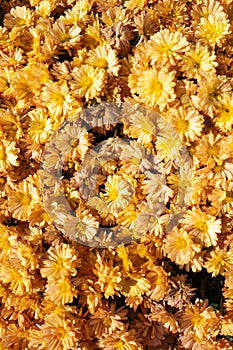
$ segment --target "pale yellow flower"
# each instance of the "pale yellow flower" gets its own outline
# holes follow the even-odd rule
[[[200,251],[202,249],[201,248],[198,244],[194,243],[190,235],[185,231],[184,230],[175,228],[171,233],[167,234],[166,238],[165,239],[165,250],[167,257],[177,264],[182,266],[183,265],[191,262],[196,253]]]
[[[168,103],[173,101],[176,96],[174,92],[174,88],[175,84],[174,80],[175,72],[168,72],[166,68],[163,68],[159,70],[155,68],[151,68],[137,74],[129,74],[129,86],[133,94],[138,94],[138,101],[144,103],[146,107],[151,108],[158,106],[161,111],[165,108]]]
[[[105,45],[101,46],[99,46],[91,51],[88,52],[87,58],[85,61],[85,63],[91,66],[98,68],[104,69],[109,73],[115,75],[117,77],[120,66],[119,66],[117,57],[115,51],[110,48],[109,46]]]
[[[7,141],[9,140],[2,139],[0,142],[0,167],[1,171],[11,168],[13,166],[19,166],[18,158],[19,154],[19,149],[16,147],[16,143],[13,141]]]
[[[224,40],[226,36],[227,35],[231,33],[229,20],[225,18],[221,18],[221,17],[210,14],[207,18],[202,17],[198,26],[195,32],[195,36],[199,39],[205,44],[209,45],[214,48],[216,46],[222,47]]]
[[[233,259],[232,250],[227,251],[224,247],[224,249],[219,249],[221,248],[217,247],[212,251],[211,250],[210,256],[205,263],[205,267],[210,274],[211,272],[213,277],[214,277],[220,274],[223,275],[228,268],[233,265]]]
[[[70,84],[72,89],[75,96],[80,97],[85,97],[86,101],[89,101],[90,99],[97,98],[101,93],[102,88],[103,90],[105,79],[105,72],[104,70],[99,68],[95,68],[91,66],[86,65],[82,65],[84,66],[74,68],[72,74],[73,80],[71,80]]]
[[[221,220],[211,216],[205,213],[198,209],[193,208],[193,209],[188,211],[184,216],[184,217],[180,222],[182,223],[182,227],[191,235],[194,241],[201,244],[206,247],[215,246],[217,245],[218,238],[218,234],[221,233]]]
[[[43,105],[48,108],[51,117],[56,118],[61,116],[62,115],[67,115],[68,113],[72,108],[73,99],[71,95],[70,94],[68,86],[66,82],[60,83],[51,81],[44,84],[41,95]]]
[[[187,77],[187,78],[192,79],[193,77],[200,76],[205,76],[209,74],[209,75],[215,73],[215,69],[217,66],[216,57],[214,53],[214,51],[210,50],[207,46],[203,45],[200,41],[197,41],[195,45],[196,46],[191,47],[190,51],[186,52],[185,53],[182,58],[182,69]]]
[[[167,29],[163,29],[163,30],[157,33],[150,37],[149,48],[149,56],[150,54],[152,64],[164,64],[169,63],[174,66],[182,57],[182,55],[190,49],[189,44],[186,38],[179,32],[171,32]]]

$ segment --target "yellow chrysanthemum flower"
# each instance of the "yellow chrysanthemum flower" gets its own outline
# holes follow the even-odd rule
[[[75,276],[77,272],[76,268],[79,264],[79,261],[73,249],[66,244],[63,244],[55,247],[51,247],[48,251],[48,259],[43,260],[44,267],[41,268],[41,273],[42,277],[46,277],[50,279],[58,280],[65,277],[70,276]]]
[[[194,77],[210,75],[215,73],[215,68],[218,64],[216,61],[216,57],[213,51],[211,50],[206,46],[200,43],[200,41],[196,41],[198,42],[189,50],[191,51],[185,52],[185,53],[182,58],[182,69],[187,77],[187,78],[191,79]]]
[[[233,121],[233,93],[231,92],[227,92],[229,93],[224,93],[221,98],[217,107],[216,116],[214,119],[214,121],[217,127],[221,130],[225,132],[232,131]]]
[[[190,235],[185,231],[184,230],[175,228],[171,233],[167,234],[166,238],[165,239],[165,246],[164,246],[167,257],[173,261],[177,264],[182,266],[182,265],[190,263],[197,252],[199,252],[201,249],[200,245],[194,243]]]
[[[150,54],[152,64],[156,64],[157,65],[161,64],[165,65],[165,64],[169,63],[174,66],[177,62],[177,61],[181,59],[182,55],[190,49],[189,44],[186,38],[179,32],[171,32],[167,29],[165,29],[151,36],[149,44],[149,56]]]
[[[59,117],[62,115],[67,115],[68,113],[72,108],[73,99],[70,93],[68,86],[66,82],[61,83],[55,82],[50,82],[52,81],[45,83],[43,88],[42,89],[41,97],[43,105],[48,108],[50,115],[55,118]]]
[[[231,266],[233,265],[233,259],[232,250],[227,251],[226,249],[221,249],[217,246],[210,254],[210,256],[205,263],[205,267],[210,274],[211,272],[213,277],[214,277],[220,274],[224,275],[225,271]]]
[[[29,121],[27,119],[28,127],[27,131],[29,136],[32,141],[38,144],[44,144],[48,139],[52,132],[52,127],[51,120],[48,116],[47,110],[42,108],[36,108],[28,113],[27,117],[29,117]]]
[[[101,46],[99,46],[94,49],[93,50],[88,52],[87,58],[85,61],[85,63],[91,66],[98,68],[104,69],[109,73],[114,75],[117,76],[120,68],[117,57],[114,50],[113,50],[109,47],[105,45]]]
[[[151,68],[144,71],[140,73],[134,74],[129,74],[129,86],[133,94],[138,94],[138,100],[143,103],[146,107],[151,108],[158,106],[161,112],[165,108],[168,103],[174,101],[176,96],[174,92],[175,81],[174,83],[175,72],[168,72],[166,68],[163,68],[159,70],[155,68]]]
[[[13,166],[19,166],[18,157],[19,153],[19,149],[16,147],[16,143],[14,141],[10,141],[3,139],[0,142],[0,167],[1,171],[6,170],[12,167]]]
[[[214,48],[216,46],[217,46],[221,47],[226,36],[227,35],[231,33],[229,20],[211,14],[206,18],[201,18],[198,26],[195,32],[195,36],[199,39],[205,44],[210,45]]]
[[[29,219],[32,211],[39,200],[39,196],[38,189],[27,179],[22,181],[17,185],[8,186],[7,190],[8,196],[8,208],[14,218],[25,221]]]
[[[100,94],[105,82],[105,72],[104,70],[99,68],[95,68],[91,66],[86,65],[82,65],[84,66],[74,68],[72,74],[73,79],[70,83],[72,89],[75,96],[79,97],[85,97],[86,101],[89,101],[90,99],[97,98]]]
[[[184,217],[180,222],[182,223],[182,227],[192,236],[194,241],[201,244],[205,247],[216,246],[218,239],[218,234],[221,233],[221,220],[211,216],[205,213],[198,209],[193,208],[193,210],[189,210],[184,216]]]
[[[104,193],[100,194],[102,199],[107,203],[107,207],[110,213],[111,213],[116,216],[119,212],[125,208],[130,202],[134,192],[134,190],[130,182],[129,182],[121,176],[119,175],[108,175],[106,183],[105,181],[105,186]]]

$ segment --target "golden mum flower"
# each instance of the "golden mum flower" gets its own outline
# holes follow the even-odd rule
[[[222,213],[226,214],[227,213],[231,215],[233,212],[233,182],[230,180],[229,181],[225,181],[220,184],[216,185],[208,196],[208,198],[211,202],[211,205],[218,210],[218,213]],[[232,177],[229,178],[231,179]]]
[[[176,65],[177,61],[181,59],[182,55],[187,51],[189,51],[189,44],[185,37],[179,32],[171,32],[167,29],[164,29],[150,37],[149,48],[149,56],[150,54],[152,64],[156,63],[156,65],[169,63],[172,65]]]
[[[103,253],[102,255],[98,254],[97,257],[93,270],[94,274],[98,277],[98,281],[95,284],[100,286],[100,291],[104,294],[105,298],[113,297],[116,291],[116,287],[119,282],[120,282],[121,278],[120,270],[119,266],[114,266],[114,264],[113,259],[106,257],[105,259],[105,254]]]
[[[121,281],[118,286],[119,291],[126,297],[130,297],[132,302],[132,300],[136,301],[137,297],[141,297],[144,293],[148,292],[151,286],[149,280],[146,278],[141,276],[140,274],[127,272],[125,275],[125,277],[123,276]]]
[[[129,74],[129,86],[133,94],[138,94],[138,101],[144,103],[146,107],[151,108],[158,106],[161,112],[165,108],[168,103],[173,101],[176,96],[174,92],[174,88],[175,84],[174,80],[175,72],[168,72],[166,68],[163,68],[159,70],[155,68],[151,68],[142,72],[141,75],[139,72],[135,77],[135,74]]]
[[[52,313],[47,315],[45,319],[45,323],[41,327],[41,344],[45,343],[45,346],[51,350],[57,350],[59,349],[68,350],[76,347],[77,343],[77,336],[72,325],[70,320],[67,320],[63,317]]]
[[[5,26],[10,29],[14,28],[15,27],[26,27],[32,25],[34,20],[32,11],[31,11],[25,6],[15,6],[17,7],[11,9],[10,13],[5,15],[4,20],[4,26]]]
[[[172,261],[179,265],[182,265],[190,263],[195,255],[195,254],[201,250],[201,247],[197,244],[194,243],[190,235],[185,231],[184,230],[175,228],[171,233],[167,234],[166,238],[165,239],[165,246],[164,246],[167,257]]]
[[[168,110],[167,114],[169,122],[174,126],[180,136],[183,138],[185,137],[188,141],[192,141],[192,142],[200,136],[203,127],[203,123],[204,119],[203,118],[196,110],[190,108],[186,109],[183,105],[178,107],[174,108]]]
[[[91,138],[86,129],[81,127],[78,125],[74,125],[70,124],[72,125],[66,125],[57,136],[56,141],[56,143],[62,154],[65,158],[67,160],[73,160],[79,158],[83,160],[88,150],[91,145]]]
[[[213,117],[222,98],[224,93],[231,91],[230,83],[226,76],[220,75],[217,76],[213,75],[210,77],[201,77],[198,83],[199,84],[198,91],[197,95],[191,96],[191,98],[196,108],[201,111],[212,117]]]
[[[27,122],[28,126],[27,131],[29,136],[32,141],[33,142],[39,144],[43,144],[47,142],[53,130],[52,129],[51,119],[48,116],[47,110],[43,108],[35,108],[34,110],[30,111],[27,115]]]
[[[222,47],[224,40],[226,36],[227,35],[231,33],[229,20],[225,18],[221,18],[221,17],[210,14],[207,18],[201,18],[198,26],[195,32],[195,36],[199,39],[200,39],[202,43],[213,46],[213,48],[216,46]]]
[[[199,165],[203,165],[205,166],[209,163],[207,162],[217,161],[221,158],[222,154],[224,157],[224,153],[221,147],[221,144],[223,140],[219,133],[216,137],[211,131],[209,133],[205,135],[200,139],[196,148],[193,155]]]
[[[105,72],[104,70],[99,68],[95,68],[91,66],[85,65],[80,66],[82,67],[75,67],[73,70],[72,74],[73,80],[71,80],[70,84],[73,91],[74,95],[80,98],[81,97],[85,97],[86,101],[89,101],[90,99],[97,98],[101,93],[101,89],[102,91],[105,81]]]
[[[75,286],[73,285],[72,284],[68,278],[63,278],[65,279],[53,280],[49,280],[46,286],[46,291],[45,289],[46,296],[56,304],[63,305],[73,302],[73,298],[77,296],[77,292]]]
[[[119,175],[108,175],[106,183],[105,181],[105,186],[104,193],[99,194],[101,197],[107,204],[108,211],[114,215],[117,216],[119,212],[125,208],[130,202],[134,192],[134,190],[130,182],[129,182],[121,176]]]
[[[77,43],[79,42],[81,37],[80,36],[81,29],[78,25],[70,27],[65,25],[64,21],[59,19],[59,20],[55,22],[50,32],[49,31],[49,36],[58,44],[62,46],[66,49],[77,47]]]
[[[1,171],[7,170],[8,169],[13,167],[11,166],[19,166],[18,157],[19,153],[19,149],[16,146],[16,144],[13,140],[12,142],[4,139],[3,138],[0,142],[0,167]]]
[[[214,335],[214,331],[216,332],[218,322],[218,318],[212,307],[208,305],[208,300],[203,301],[198,299],[197,298],[194,305],[191,304],[187,305],[185,309],[179,312],[179,321],[181,329],[185,334],[193,333],[199,338],[204,340],[206,334],[210,334]]]
[[[103,46],[98,46],[94,49],[88,52],[87,59],[86,57],[85,63],[91,66],[98,68],[104,69],[110,74],[117,76],[120,66],[119,66],[117,57],[115,51],[110,48],[112,47],[105,45],[101,45]]]
[[[146,113],[146,114],[139,111],[135,111],[135,112],[128,113],[130,114],[126,117],[126,120],[124,124],[124,128],[123,132],[128,136],[135,139],[144,146],[150,148],[151,148],[151,145],[152,141],[155,141],[156,127],[156,125],[155,114],[151,113]],[[126,123],[128,122],[129,124]]]
[[[28,73],[27,66],[26,68],[18,70],[15,74],[11,82],[11,91],[13,95],[17,101],[22,100],[22,103],[27,104],[34,104],[34,94],[32,85],[30,77]]]
[[[201,17],[207,18],[209,15],[213,15],[220,18],[226,19],[226,15],[224,11],[224,9],[220,2],[216,0],[203,0],[195,4],[193,4],[192,8],[191,15],[196,22],[199,22]]]
[[[29,293],[32,287],[31,282],[31,278],[26,270],[21,267],[23,266],[18,266],[16,267],[11,264],[13,263],[7,262],[8,263],[4,262],[5,263],[1,263],[0,270],[0,278],[3,284],[9,284],[9,288],[13,294],[22,296],[26,293]]]
[[[4,97],[9,98],[12,94],[12,90],[10,85],[12,81],[15,74],[14,70],[10,68],[4,68],[0,70],[0,91],[3,95]]]
[[[210,257],[206,260],[205,267],[209,273],[212,273],[213,278],[219,274],[225,275],[224,274],[224,273],[233,263],[233,259],[232,250],[227,251],[226,249],[221,249],[217,247],[210,253]]]
[[[207,46],[203,45],[200,41],[197,41],[195,45],[196,46],[191,47],[190,51],[186,52],[185,53],[182,58],[182,69],[187,77],[187,78],[191,79],[194,77],[210,75],[215,73],[215,67],[219,65],[216,61],[216,55],[215,57],[214,51],[210,50]]]
[[[116,303],[111,301],[110,306],[108,303],[104,302],[103,303],[102,307],[97,309],[94,314],[90,316],[90,321],[89,323],[94,332],[95,336],[100,337],[104,335],[111,334],[112,334],[118,330],[124,330],[125,326],[124,321],[127,320],[126,314],[127,316],[128,311],[122,307],[116,310]]]
[[[69,92],[69,89],[66,82],[58,83],[60,82],[54,82],[50,81],[50,82],[45,83],[43,88],[42,89],[41,97],[43,105],[48,108],[51,117],[55,118],[59,117],[63,115],[67,115],[68,113],[72,108],[73,99]]]
[[[138,337],[135,330],[133,328],[132,330],[126,331],[124,330],[113,333],[115,334],[107,335],[98,342],[98,343],[100,347],[101,348],[105,350],[141,350],[143,349],[142,345],[138,342]]]
[[[182,223],[182,227],[193,237],[194,241],[201,244],[205,247],[216,246],[218,239],[218,234],[221,233],[221,219],[217,219],[203,212],[199,209],[192,208],[194,209],[188,211],[184,216],[184,217],[180,222]]]
[[[62,244],[55,247],[50,247],[48,251],[48,259],[43,260],[43,266],[45,266],[40,269],[42,277],[46,277],[50,279],[58,280],[65,277],[70,276],[75,276],[77,272],[76,268],[79,266],[79,261],[75,252],[68,244]]]
[[[231,92],[227,92],[222,95],[222,96],[217,107],[216,116],[214,119],[215,124],[218,128],[224,132],[229,132],[232,130],[233,122],[233,93]]]
[[[39,196],[38,189],[27,179],[22,181],[17,185],[14,185],[8,186],[7,190],[8,196],[8,209],[12,214],[13,217],[19,220],[23,220],[24,221],[29,219],[32,211],[39,200]]]

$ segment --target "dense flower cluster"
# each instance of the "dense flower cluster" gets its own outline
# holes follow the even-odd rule
[[[233,59],[233,4],[231,0],[12,0],[0,2],[0,235],[0,350],[100,350],[173,350],[212,350],[233,348]],[[57,206],[46,212],[41,190],[40,168],[45,146],[64,121],[74,120],[91,106],[98,106],[102,102],[140,105],[161,115],[175,133],[166,130],[156,138],[150,116],[130,112],[125,123],[114,126],[111,114],[103,129],[102,122],[89,132],[81,124],[78,128],[68,126],[58,139],[59,149],[63,151],[63,184],[65,196],[76,216],[83,220],[77,228],[62,215],[63,202],[56,198]],[[106,143],[109,135],[118,139],[115,151],[122,156],[102,164],[102,171],[94,177],[100,194],[84,202],[85,190],[91,186],[93,180],[87,173],[84,191],[80,196],[80,168],[86,155],[90,153],[94,168],[96,159],[95,148],[101,140]],[[107,227],[117,225],[124,227],[123,238],[127,237],[129,230],[136,231],[134,243],[108,248],[108,236],[102,237],[106,242],[105,250],[81,245],[75,238],[91,240],[100,225]],[[156,180],[156,172],[150,171],[143,175],[139,167],[146,149],[164,169],[166,184],[161,188]],[[48,189],[54,180],[45,174],[51,163],[55,165],[55,171],[60,167],[61,155],[55,146],[47,156],[42,175],[46,178]],[[177,166],[175,159],[181,143],[185,144],[192,158],[192,171]],[[60,212],[61,220],[73,235],[66,235],[54,225],[51,212]],[[183,201],[190,204],[186,211],[182,211],[167,225],[177,205]],[[147,198],[152,205],[138,221],[134,219]],[[164,198],[164,207],[156,211],[152,200]],[[121,138],[128,139],[128,147],[119,147]],[[137,236],[138,226],[147,231],[141,238]]]

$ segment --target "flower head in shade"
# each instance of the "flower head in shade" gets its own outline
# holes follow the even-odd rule
[[[138,337],[135,330],[131,329],[133,330],[125,331],[118,331],[113,334],[109,335],[107,335],[98,342],[101,349],[110,350],[142,350],[143,348],[139,341]]]
[[[132,73],[129,77],[129,86],[133,94],[138,94],[138,100],[143,103],[146,107],[151,108],[158,106],[161,111],[164,110],[165,106],[170,102],[174,100],[176,96],[175,97],[174,88],[175,84],[174,80],[175,72],[168,72],[166,68],[163,68],[159,70],[156,68],[150,68],[136,75]]]

